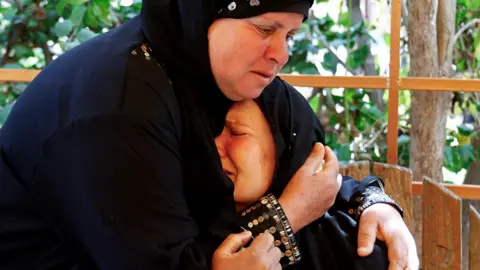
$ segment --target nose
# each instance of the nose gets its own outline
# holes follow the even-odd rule
[[[226,136],[225,131],[222,131],[222,133],[214,139],[219,155],[221,158],[225,158],[226,156],[225,146],[226,142]]]
[[[289,58],[288,49],[288,44],[284,37],[283,38],[280,34],[276,37],[271,39],[270,41],[270,45],[266,52],[266,57],[268,60],[272,60],[279,64],[278,70],[279,69],[280,69],[285,65]]]

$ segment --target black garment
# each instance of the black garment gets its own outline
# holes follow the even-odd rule
[[[380,241],[376,242],[374,250],[370,256],[363,258],[357,255],[358,222],[354,215],[347,213],[348,209],[356,209],[358,205],[357,196],[370,187],[378,187],[378,177],[368,177],[361,182],[344,176],[341,189],[332,208],[321,218],[307,226],[297,233],[296,237],[302,256],[300,264],[295,265],[290,269],[310,269],[314,270],[327,269],[388,269],[388,254],[385,244]],[[297,170],[303,165],[315,142],[325,143],[323,128],[314,112],[310,108],[305,98],[291,86],[277,78],[263,93],[257,100],[270,125],[276,145],[276,162],[275,175],[270,192],[279,197],[286,186]]]
[[[207,63],[205,26],[213,9],[208,4],[215,1],[180,1],[146,1],[141,15],[119,27],[71,50],[46,67],[22,94],[0,132],[0,269],[207,269],[212,253],[219,241],[207,228],[223,206],[230,207],[233,187],[220,170],[220,163],[213,139],[222,129],[225,115],[231,103],[218,90],[208,68],[202,68]],[[150,41],[158,59],[164,62],[167,73],[152,57],[138,57],[144,50],[141,45]]]

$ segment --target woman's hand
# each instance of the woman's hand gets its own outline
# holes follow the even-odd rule
[[[282,269],[280,262],[281,257],[281,253],[280,249],[274,246],[274,238],[271,234],[265,233],[259,234],[248,248],[242,248],[251,238],[251,232],[247,231],[237,234],[230,234],[215,251],[212,261],[212,270],[221,270],[225,269],[232,270],[250,269],[255,270],[278,270]]]
[[[316,220],[326,213],[333,204],[341,186],[341,176],[339,179],[339,164],[336,156],[332,150],[328,147],[324,147],[321,143],[316,143],[311,153],[301,168],[297,171],[292,179],[286,187],[278,200],[286,215],[294,232],[298,231],[305,226]]]
[[[361,216],[359,224],[358,245],[358,254],[361,256],[367,256],[371,254],[376,238],[385,242],[388,249],[388,256],[390,263],[389,270],[401,270],[408,269],[417,270],[419,266],[419,260],[414,239],[399,213],[395,208],[387,204],[378,203],[371,206],[365,210]]]

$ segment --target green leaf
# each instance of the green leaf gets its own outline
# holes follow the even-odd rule
[[[4,65],[3,64],[3,68],[10,69],[23,69],[23,66],[19,65],[21,64],[15,63],[9,63]]]
[[[342,12],[339,17],[338,19],[338,23],[341,25],[348,27],[351,25],[350,16],[350,12]]]
[[[331,114],[329,121],[329,125],[333,126],[338,123],[339,119],[339,116],[337,114],[333,114],[332,116]]]
[[[460,125],[456,127],[460,135],[467,136],[471,136],[474,130],[474,129],[472,125]]]
[[[78,40],[82,43],[96,36],[96,34],[94,32],[87,28],[83,28],[78,32],[77,36]]]
[[[318,94],[310,100],[309,103],[312,109],[316,112],[318,111],[319,105],[319,96]]]
[[[360,116],[357,116],[355,119],[354,124],[358,131],[363,132],[365,131],[367,124],[365,122],[364,118]]]
[[[366,45],[364,45],[359,48],[353,51],[349,56],[347,60],[347,64],[350,68],[354,69],[358,68],[364,64],[365,60],[369,54],[370,52],[370,48]]]
[[[462,168],[467,169],[470,165],[470,164],[476,160],[475,158],[473,146],[471,144],[467,144],[459,147],[458,148],[459,155],[461,159],[461,162]]]
[[[36,38],[38,43],[43,43],[48,41],[48,38],[46,34],[42,32],[38,32],[37,30],[36,34]]]
[[[79,6],[84,4],[85,3],[89,1],[87,0],[66,0],[68,4],[75,6]]]
[[[348,103],[349,102],[353,102],[355,100],[356,90],[354,89],[345,89],[344,94],[344,96]]]
[[[323,68],[327,70],[332,72],[334,74],[336,73],[337,69],[338,60],[336,56],[332,52],[328,51],[324,56],[323,61],[321,64]]]
[[[368,104],[366,104],[360,108],[360,113],[368,120],[369,124],[373,124],[378,121],[378,119],[382,118],[383,117],[383,113],[375,106],[372,106]]]
[[[38,21],[34,19],[30,19],[28,22],[28,27],[33,28],[33,27],[37,27],[38,25]]]
[[[480,61],[480,43],[479,43],[476,48],[475,51],[475,58],[478,60],[476,61]]]
[[[96,28],[99,26],[99,22],[94,13],[93,6],[91,5],[89,5],[85,14],[85,22],[89,27]]]
[[[350,161],[351,159],[351,152],[349,144],[342,144],[337,150],[337,156],[340,161]]]
[[[26,46],[22,45],[15,45],[14,48],[15,54],[15,56],[17,59],[22,58],[30,55],[34,55],[33,54],[31,50],[31,49]]]
[[[70,20],[71,20],[73,24],[78,25],[83,21],[85,13],[87,9],[87,7],[83,6],[75,6],[71,13]]]
[[[14,104],[15,103],[11,103],[9,104],[8,104],[4,107],[0,109],[0,126],[4,126],[3,125],[7,119],[9,115]]]
[[[62,16],[64,9],[67,3],[67,1],[65,0],[60,0],[56,6],[56,9],[58,16]]]
[[[55,34],[59,37],[65,36],[69,35],[73,28],[73,22],[67,19],[61,22],[57,22],[55,25],[54,30],[55,28]]]

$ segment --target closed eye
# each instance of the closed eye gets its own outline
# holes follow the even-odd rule
[[[274,29],[267,27],[263,26],[255,25],[258,31],[259,31],[262,36],[266,37],[270,35],[274,32]]]
[[[231,134],[233,136],[242,136],[248,134],[246,133],[234,131],[232,131]]]

